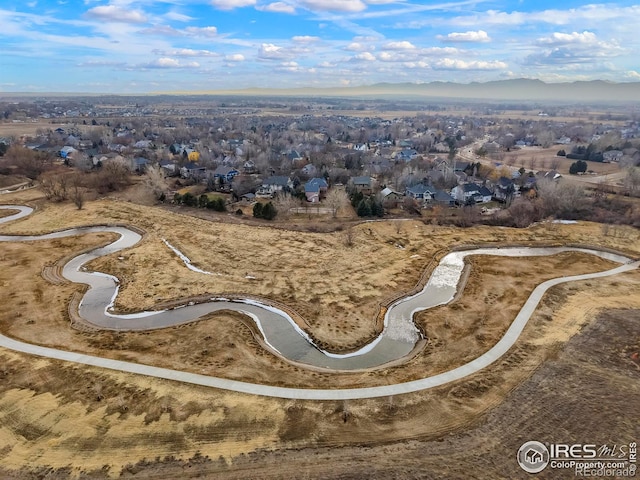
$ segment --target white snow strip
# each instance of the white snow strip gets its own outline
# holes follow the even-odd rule
[[[153,315],[164,312],[167,310],[151,311],[145,311],[139,312],[132,314],[116,314],[109,312],[114,309],[115,300],[119,292],[119,286],[116,278],[116,287],[113,295],[108,305],[106,306],[104,311],[105,315],[113,318],[126,319],[131,319],[147,317]],[[110,276],[111,275],[101,274],[104,276],[115,278]]]
[[[188,257],[175,247],[169,243],[166,239],[161,239],[183,262],[187,268],[195,272],[200,273],[207,275],[215,275],[222,276],[222,274],[205,271],[194,266]]]

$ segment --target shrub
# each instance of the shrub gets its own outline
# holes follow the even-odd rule
[[[212,209],[212,210],[221,212],[226,210],[226,205],[224,199],[220,197],[214,197],[213,199],[209,200],[208,201],[206,206],[208,209]]]

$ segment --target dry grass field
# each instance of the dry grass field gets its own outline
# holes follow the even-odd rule
[[[438,476],[462,478],[461,468],[478,466],[478,455],[491,445],[514,458],[510,443],[534,418],[514,422],[520,392],[536,392],[542,399],[556,391],[557,383],[535,388],[541,368],[582,368],[565,343],[584,329],[569,345],[589,349],[596,316],[602,309],[621,308],[640,309],[640,275],[638,271],[604,279],[556,287],[547,295],[518,342],[500,362],[470,378],[426,392],[374,400],[339,402],[313,402],[267,399],[39,359],[4,350],[0,351],[0,473],[5,478],[78,478],[90,471],[90,477],[181,478],[287,478],[375,478],[402,476],[402,467],[418,476],[420,465]],[[245,225],[199,219],[158,208],[108,200],[90,202],[79,212],[74,206],[45,204],[31,191],[0,197],[4,203],[28,202],[38,208],[34,216],[0,227],[3,233],[38,233],[92,223],[132,224],[148,232],[137,247],[98,261],[91,267],[117,275],[123,281],[118,307],[125,311],[202,294],[247,293],[283,302],[301,314],[300,323],[329,348],[345,351],[363,343],[377,332],[376,314],[382,299],[413,287],[430,261],[457,245],[485,243],[552,244],[576,243],[597,244],[640,255],[639,231],[621,228],[605,232],[596,224],[543,224],[520,230],[482,227],[463,230],[414,222],[368,222],[353,227],[353,247],[345,246],[345,232],[317,233]],[[67,303],[78,286],[49,284],[41,275],[42,268],[75,251],[108,242],[110,234],[93,234],[47,242],[2,244],[0,259],[3,301],[0,305],[0,330],[11,337],[65,349],[263,383],[325,387],[394,383],[449,369],[481,354],[499,338],[534,285],[549,277],[605,269],[607,263],[575,252],[546,258],[508,259],[475,256],[464,294],[453,304],[419,314],[416,319],[428,338],[426,349],[406,363],[374,372],[334,375],[297,368],[261,349],[251,327],[239,314],[224,313],[177,328],[141,333],[80,332],[68,327]],[[626,329],[607,332],[609,341],[588,359],[584,389],[597,401],[600,384],[589,379],[611,367],[598,356],[613,350],[622,359],[638,334],[638,322],[617,322]],[[220,275],[207,276],[190,271],[162,242],[163,237],[186,254],[198,267]],[[460,441],[480,452],[467,458],[446,459],[444,446]],[[488,478],[512,478],[514,472],[494,458]],[[434,452],[433,461],[417,454],[423,449]],[[390,461],[393,457],[408,460],[403,467]],[[614,388],[631,388],[611,377]],[[507,428],[511,437],[496,434]]]
[[[39,129],[48,130],[54,130],[58,128],[65,128],[70,125],[66,123],[53,123],[50,121],[37,121],[35,122],[18,122],[16,123],[0,122],[0,137],[19,137],[25,135],[35,135]]]

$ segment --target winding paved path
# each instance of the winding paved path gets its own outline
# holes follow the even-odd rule
[[[637,269],[640,264],[620,255],[575,248],[556,249],[482,249],[448,255],[450,265],[444,262],[439,265],[446,270],[443,275],[433,275],[423,292],[396,302],[402,317],[412,317],[416,310],[427,308],[423,304],[424,291],[431,285],[439,290],[443,286],[442,277],[450,276],[452,265],[456,269],[462,264],[464,255],[480,253],[507,255],[547,255],[558,251],[577,250],[599,255],[621,263],[619,267],[602,272],[559,278],[546,281],[536,287],[505,334],[495,346],[471,362],[452,370],[433,376],[409,382],[375,387],[347,389],[302,389],[279,387],[236,381],[65,351],[25,343],[0,335],[0,346],[20,352],[81,364],[246,393],[283,398],[317,400],[337,400],[380,397],[424,390],[448,383],[471,375],[495,362],[513,346],[547,289],[562,283],[603,277]],[[37,236],[0,236],[0,241],[28,241],[80,234],[95,231],[108,231],[120,234],[120,238],[111,244],[76,257],[64,266],[63,274],[67,279],[92,286],[81,302],[80,312],[83,316],[98,311],[101,315],[90,320],[104,328],[119,329],[131,329],[132,325],[138,325],[137,329],[161,328],[168,325],[190,321],[199,316],[188,315],[188,320],[174,316],[192,307],[171,311],[167,318],[174,318],[174,323],[160,324],[151,320],[159,312],[143,312],[131,315],[116,315],[108,312],[117,292],[117,278],[95,272],[85,272],[83,265],[94,258],[132,246],[140,239],[139,235],[123,227],[110,227],[96,226]],[[258,304],[257,312],[248,307],[256,306],[255,302],[240,304],[233,302],[233,308],[252,317],[260,328],[261,323],[257,316],[265,314],[264,305]],[[15,220],[33,213],[29,207],[15,206],[0,206],[0,208],[18,210],[17,214],[0,218],[0,224]],[[282,316],[283,312],[270,308],[266,310],[277,316]],[[262,330],[267,342],[277,341],[269,337],[263,326]],[[361,358],[373,348],[367,346],[362,349]],[[297,331],[296,335],[305,339],[304,332]],[[342,362],[345,357],[355,357],[351,354],[346,356],[338,356]],[[450,282],[444,287],[448,296]],[[110,300],[109,305],[104,302],[105,294]],[[287,338],[288,332],[279,332]],[[408,333],[404,329],[399,336]]]

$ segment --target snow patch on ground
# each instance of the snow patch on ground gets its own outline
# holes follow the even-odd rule
[[[207,275],[215,275],[222,276],[222,274],[205,271],[194,266],[188,257],[175,247],[171,244],[165,239],[161,239],[167,246],[169,248],[180,258],[188,269],[193,271],[199,273]]]

